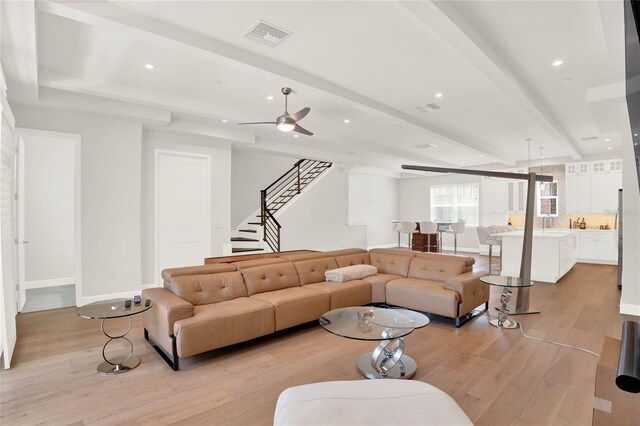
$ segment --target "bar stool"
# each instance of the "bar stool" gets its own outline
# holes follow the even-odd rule
[[[498,237],[494,236],[489,227],[478,226],[477,231],[479,242],[480,244],[489,245],[489,274],[492,275],[492,264],[493,266],[492,257],[492,249],[493,245],[501,246],[501,241]],[[500,271],[501,269],[501,264],[500,265]],[[501,257],[499,261],[501,262]]]
[[[450,230],[446,231],[448,233],[453,233],[454,235],[454,254],[457,254],[457,235],[459,234],[463,234],[465,229],[465,226],[466,222],[464,221],[457,221],[459,222],[452,223],[450,226]]]
[[[398,246],[396,247],[400,248],[401,247],[401,243],[400,241],[402,229],[401,224],[401,222],[397,221],[392,221],[393,228],[393,232],[397,232],[398,238]]]
[[[400,224],[401,231],[400,232],[409,234],[408,235],[408,246],[410,250],[411,248],[411,234],[417,229],[417,225],[415,222],[405,221],[401,221]]]
[[[421,221],[420,223],[419,221],[420,232],[421,234],[425,234],[430,235],[437,234],[438,228],[438,224],[434,222],[430,221]],[[437,245],[436,247],[436,252],[437,250]]]

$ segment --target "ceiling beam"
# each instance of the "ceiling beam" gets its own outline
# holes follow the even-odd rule
[[[12,59],[4,64],[6,76],[12,83],[9,87],[8,96],[10,100],[19,98],[33,101],[38,99],[38,88],[37,35],[36,8],[34,0],[25,0],[21,1],[0,1],[0,17],[3,37],[1,42],[2,56],[9,55]]]
[[[514,102],[531,118],[557,143],[565,149],[567,154],[575,160],[582,158],[582,154],[580,150],[560,124],[526,85],[518,77],[507,63],[472,25],[458,11],[453,2],[439,1],[435,2],[427,1],[402,1],[401,4],[429,29],[447,43],[481,72],[499,89]]]
[[[255,74],[268,73],[350,101],[365,107],[369,112],[394,118],[422,129],[429,135],[440,139],[454,146],[491,157],[507,165],[515,165],[515,160],[475,139],[428,123],[418,118],[311,74],[273,60],[181,28],[130,12],[117,6],[102,2],[80,2],[74,3],[38,2],[41,11],[95,26],[99,26],[130,35],[165,47],[228,66],[232,68]]]

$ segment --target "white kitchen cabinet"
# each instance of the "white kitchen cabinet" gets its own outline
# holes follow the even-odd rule
[[[595,174],[591,176],[590,182],[591,204],[590,213],[605,213],[608,207],[608,176],[603,170],[602,174]]]
[[[526,208],[526,202],[527,184],[525,181],[517,180],[506,180],[506,209],[507,213],[511,214],[524,213]],[[528,173],[527,169],[522,168],[509,170],[506,172],[524,174]]]
[[[484,214],[506,214],[506,201],[505,196],[506,180],[497,178],[483,177],[481,181],[480,190],[480,211]]]
[[[591,212],[591,176],[588,174],[574,174],[566,176],[566,213],[570,215],[578,213],[587,214]]]
[[[596,263],[617,264],[617,231],[613,230],[578,230],[579,262],[592,263]]]

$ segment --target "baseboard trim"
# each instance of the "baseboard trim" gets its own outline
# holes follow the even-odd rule
[[[620,309],[619,310],[621,314],[631,315],[640,317],[640,305],[637,305],[625,303],[621,303],[620,305]]]
[[[21,284],[25,290],[51,287],[75,284],[75,278],[74,276],[68,277],[52,279],[45,280],[23,281]]]
[[[609,260],[605,260],[585,259],[579,258],[578,260],[577,258],[577,263],[601,264],[606,265],[616,265],[618,264],[617,260],[612,260],[614,261]]]
[[[457,250],[458,252],[475,253],[479,253],[479,248],[458,247]],[[443,252],[446,251],[453,252],[455,247],[451,246],[443,246],[442,248]],[[454,254],[452,253],[442,253],[445,254]]]

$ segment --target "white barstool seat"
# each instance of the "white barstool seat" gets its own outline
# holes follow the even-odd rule
[[[457,235],[459,234],[463,234],[465,229],[465,226],[466,222],[464,221],[459,221],[454,223],[453,222],[450,226],[450,230],[446,232],[449,233],[453,233],[454,235],[454,254],[457,254]]]
[[[406,221],[402,221],[401,223],[400,221],[401,232],[403,233],[407,233],[408,235],[408,247],[411,248],[411,235],[417,228],[417,224],[414,222]]]
[[[436,222],[428,221],[420,221],[419,224],[420,233],[422,234],[431,235],[437,235],[438,231],[438,225]],[[436,246],[436,251],[438,250],[438,246]]]
[[[480,244],[489,245],[489,274],[492,275],[492,249],[494,245],[501,247],[501,240],[497,237],[491,234],[497,233],[492,231],[491,227],[478,226],[477,231],[479,242]]]

